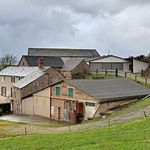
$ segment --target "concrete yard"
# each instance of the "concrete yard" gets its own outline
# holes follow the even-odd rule
[[[10,114],[8,115],[0,116],[0,120],[10,121],[14,122],[25,123],[31,124],[46,125],[50,125],[54,123],[54,121],[53,121],[48,118],[47,118],[36,116],[21,115],[16,115]]]

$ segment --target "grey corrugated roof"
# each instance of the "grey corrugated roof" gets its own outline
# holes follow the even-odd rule
[[[68,82],[78,88],[93,96],[97,98],[101,101],[107,101],[124,99],[129,98],[134,98],[143,97],[149,94],[150,94],[150,89],[148,89],[141,85],[131,80],[124,78],[116,78],[114,79],[110,79],[92,80],[65,80]]]
[[[29,56],[25,55],[23,56],[22,56],[21,60],[24,58],[26,61],[28,65],[34,67],[32,66],[37,66],[38,64],[38,59],[42,57],[44,61],[44,66],[50,66],[54,68],[62,68],[64,64],[62,59],[61,58],[61,57],[46,56]]]
[[[97,49],[78,49],[62,48],[29,48],[28,51],[28,55],[33,56],[53,56],[68,57],[100,57],[99,53],[95,50]]]
[[[0,72],[0,76],[15,76],[22,77],[26,76],[34,71],[38,69],[38,67],[8,67],[6,68],[1,71]]]
[[[84,59],[79,59],[71,58],[73,59],[68,59],[70,60],[66,61],[62,69],[60,70],[63,71],[71,71],[76,67],[78,67],[76,66],[80,64],[79,63]]]
[[[102,63],[104,58],[105,61],[105,58],[113,57],[118,59],[119,61],[116,62],[125,63],[126,62],[127,63],[131,62],[126,60],[126,59],[113,55],[108,55],[106,56],[102,56],[98,58],[92,60],[89,62],[92,62],[100,60]],[[111,62],[111,60],[110,60],[106,62]]]
[[[37,69],[33,72],[25,77],[14,84],[13,86],[21,89],[22,88],[24,87],[35,80],[38,79],[38,78],[46,73],[45,71],[51,67],[42,67],[44,68],[39,68]]]

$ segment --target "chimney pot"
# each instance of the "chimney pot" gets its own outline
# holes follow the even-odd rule
[[[42,57],[38,59],[38,66],[39,68],[43,68],[44,64],[44,61]]]

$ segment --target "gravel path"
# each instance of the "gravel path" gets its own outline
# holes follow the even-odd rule
[[[145,117],[145,113],[148,116],[150,116],[150,107],[145,107],[147,108],[142,109],[129,113],[126,114],[121,116],[116,116],[112,118],[110,119],[112,120],[106,119],[99,121],[95,121],[88,123],[79,124],[75,125],[71,125],[69,128],[69,125],[64,127],[50,127],[46,126],[44,127],[41,125],[47,125],[51,123],[45,118],[41,121],[39,117],[34,117],[34,120],[33,117],[21,117],[21,119],[19,119],[19,123],[20,122],[28,123],[15,128],[7,128],[5,132],[13,133],[18,134],[25,134],[25,127],[28,134],[41,133],[45,133],[64,132],[75,131],[79,131],[88,129],[101,127],[108,126],[114,124],[121,123],[125,123],[136,119]],[[14,118],[13,117],[8,116],[6,117],[0,117],[0,120],[5,120],[14,121],[14,120],[15,117],[17,118],[17,116],[16,115]],[[13,118],[13,119],[11,119],[9,118]],[[37,124],[39,125],[34,125]]]

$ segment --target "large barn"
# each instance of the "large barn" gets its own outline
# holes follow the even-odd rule
[[[86,120],[93,117],[98,116],[105,113],[109,110],[118,107],[134,102],[150,94],[150,89],[145,88],[144,86],[140,85],[133,81],[125,78],[118,78],[114,79],[90,80],[69,80],[63,79],[60,81],[50,85],[45,88],[40,90],[37,92],[33,92],[27,95],[21,96],[23,97],[18,98],[18,102],[20,105],[20,111],[17,113],[22,114],[37,115],[42,116],[61,121],[68,121],[73,123],[77,123],[82,120]],[[18,85],[14,85],[21,91],[28,91],[31,87],[27,86],[21,87]],[[34,81],[29,85],[36,85],[38,80]],[[22,84],[21,82],[20,80],[20,84]]]
[[[62,57],[63,59],[67,58],[65,59],[70,58],[86,58],[84,59],[90,58],[94,59],[95,58],[99,58],[100,56],[98,52],[97,53],[96,49],[78,49],[62,48],[29,48],[28,51],[28,55],[31,56],[53,56]]]

